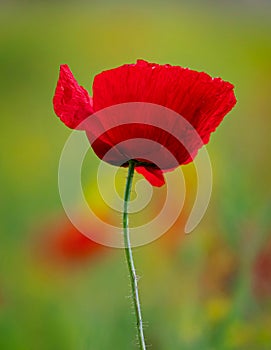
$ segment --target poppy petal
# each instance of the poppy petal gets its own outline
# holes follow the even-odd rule
[[[204,144],[208,143],[211,134],[221,122],[226,114],[232,109],[236,102],[233,90],[234,86],[220,78],[214,78],[203,72],[199,72],[178,66],[162,65],[147,62],[139,59],[136,64],[126,64],[117,68],[105,71],[97,75],[94,80],[93,87],[93,102],[94,110],[97,111],[113,105],[130,102],[145,102],[161,105],[175,111],[187,120],[196,130],[202,139]]]
[[[65,64],[60,66],[60,70],[59,77],[53,101],[54,110],[56,114],[64,123],[64,124],[73,129],[74,129],[84,120],[93,113],[93,106],[92,99],[84,88],[78,84],[73,75],[68,65]]]
[[[165,184],[165,180],[163,174],[163,173],[160,169],[152,167],[137,166],[135,169],[139,174],[143,175],[148,182],[152,185],[158,187],[160,187],[164,185]]]

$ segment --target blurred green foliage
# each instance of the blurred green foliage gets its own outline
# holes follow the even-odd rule
[[[57,171],[60,152],[70,132],[54,115],[51,103],[60,63],[68,63],[79,82],[90,90],[93,77],[100,71],[142,58],[154,62],[180,65],[204,71],[234,83],[239,103],[214,134],[208,148],[213,163],[214,185],[211,203],[204,219],[190,236],[184,238],[182,230],[178,225],[162,238],[145,247],[134,250],[139,276],[144,318],[146,322],[146,338],[153,349],[226,350],[269,350],[271,346],[271,282],[270,271],[271,249],[262,253],[268,242],[270,231],[270,145],[271,38],[270,10],[268,6],[251,9],[246,6],[219,2],[215,5],[210,2],[188,4],[184,2],[134,3],[115,2],[95,3],[72,2],[64,3],[2,3],[0,28],[1,124],[0,136],[1,166],[0,177],[1,185],[0,306],[0,349],[7,350],[74,350],[135,349],[135,333],[124,254],[121,250],[115,250],[101,257],[66,266],[49,265],[42,263],[34,243],[43,235],[50,234],[50,225],[64,216],[57,188]],[[92,166],[88,165],[90,180],[94,182],[95,174]],[[257,263],[264,253],[266,264]],[[189,166],[183,169],[189,175]]]

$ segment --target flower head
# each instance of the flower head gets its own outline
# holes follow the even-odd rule
[[[93,101],[84,88],[78,85],[67,65],[60,66],[60,75],[54,99],[54,108],[56,113],[65,124],[71,128],[84,128],[78,124],[86,119],[89,115],[103,110],[108,107],[134,102],[142,102],[147,104],[158,105],[173,111],[182,117],[177,122],[169,119],[166,112],[161,117],[169,126],[172,130],[180,128],[184,139],[189,139],[189,150],[168,131],[153,125],[147,125],[139,120],[131,125],[123,124],[110,129],[106,121],[103,125],[104,131],[91,145],[98,157],[112,164],[126,166],[129,159],[133,159],[134,148],[138,147],[135,142],[133,146],[126,144],[116,148],[115,152],[111,158],[104,157],[108,152],[122,142],[132,139],[146,139],[154,141],[157,145],[144,144],[146,151],[146,157],[135,158],[137,162],[136,171],[141,174],[154,186],[162,186],[165,182],[162,172],[173,170],[176,166],[191,162],[199,149],[202,145],[208,143],[211,134],[221,122],[227,113],[232,109],[236,102],[232,84],[224,81],[220,78],[213,78],[203,72],[199,72],[178,66],[162,65],[147,62],[139,59],[136,64],[128,64],[102,72],[95,77],[93,84]],[[199,137],[201,143],[195,139],[186,124],[182,123],[182,118],[189,124]],[[169,160],[163,149],[167,150],[175,157],[176,163]],[[90,130],[85,126],[86,131],[90,141],[95,130]],[[153,158],[162,160],[159,167],[155,162],[148,160]],[[148,111],[142,111],[142,118],[147,120]]]

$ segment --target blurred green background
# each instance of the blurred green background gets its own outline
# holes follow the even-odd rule
[[[60,63],[68,63],[78,81],[90,91],[93,77],[102,70],[107,69],[142,58],[153,62],[180,65],[204,71],[234,83],[238,104],[211,138],[208,149],[212,162],[214,175],[212,199],[205,217],[192,234],[184,237],[183,228],[196,185],[192,165],[183,167],[187,183],[188,198],[183,213],[172,229],[160,239],[144,247],[135,249],[135,258],[140,280],[140,288],[147,341],[155,350],[170,349],[269,350],[271,346],[271,257],[270,137],[271,45],[270,3],[262,1],[218,2],[209,1],[125,2],[116,1],[86,2],[13,1],[1,3],[0,19],[1,127],[0,134],[1,168],[0,323],[0,350],[81,350],[136,349],[134,318],[131,305],[128,275],[123,250],[104,249],[82,238],[68,222],[60,201],[57,184],[58,162],[62,148],[70,132],[53,114],[52,101]],[[95,158],[92,163],[87,165],[89,180],[86,186],[90,200],[101,216],[111,220],[122,221],[118,213],[117,219],[97,197],[95,187]],[[159,205],[163,191],[155,190],[156,200],[151,210]]]

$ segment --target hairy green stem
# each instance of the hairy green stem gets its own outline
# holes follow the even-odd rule
[[[140,347],[140,350],[146,350],[145,340],[144,337],[142,316],[140,304],[138,286],[138,282],[134,263],[133,258],[131,245],[130,241],[129,230],[129,225],[128,210],[133,179],[136,162],[134,160],[130,160],[129,163],[128,173],[124,197],[123,225],[124,237],[124,244],[126,257],[132,289],[132,297],[135,310],[137,330],[138,334],[138,338]]]

